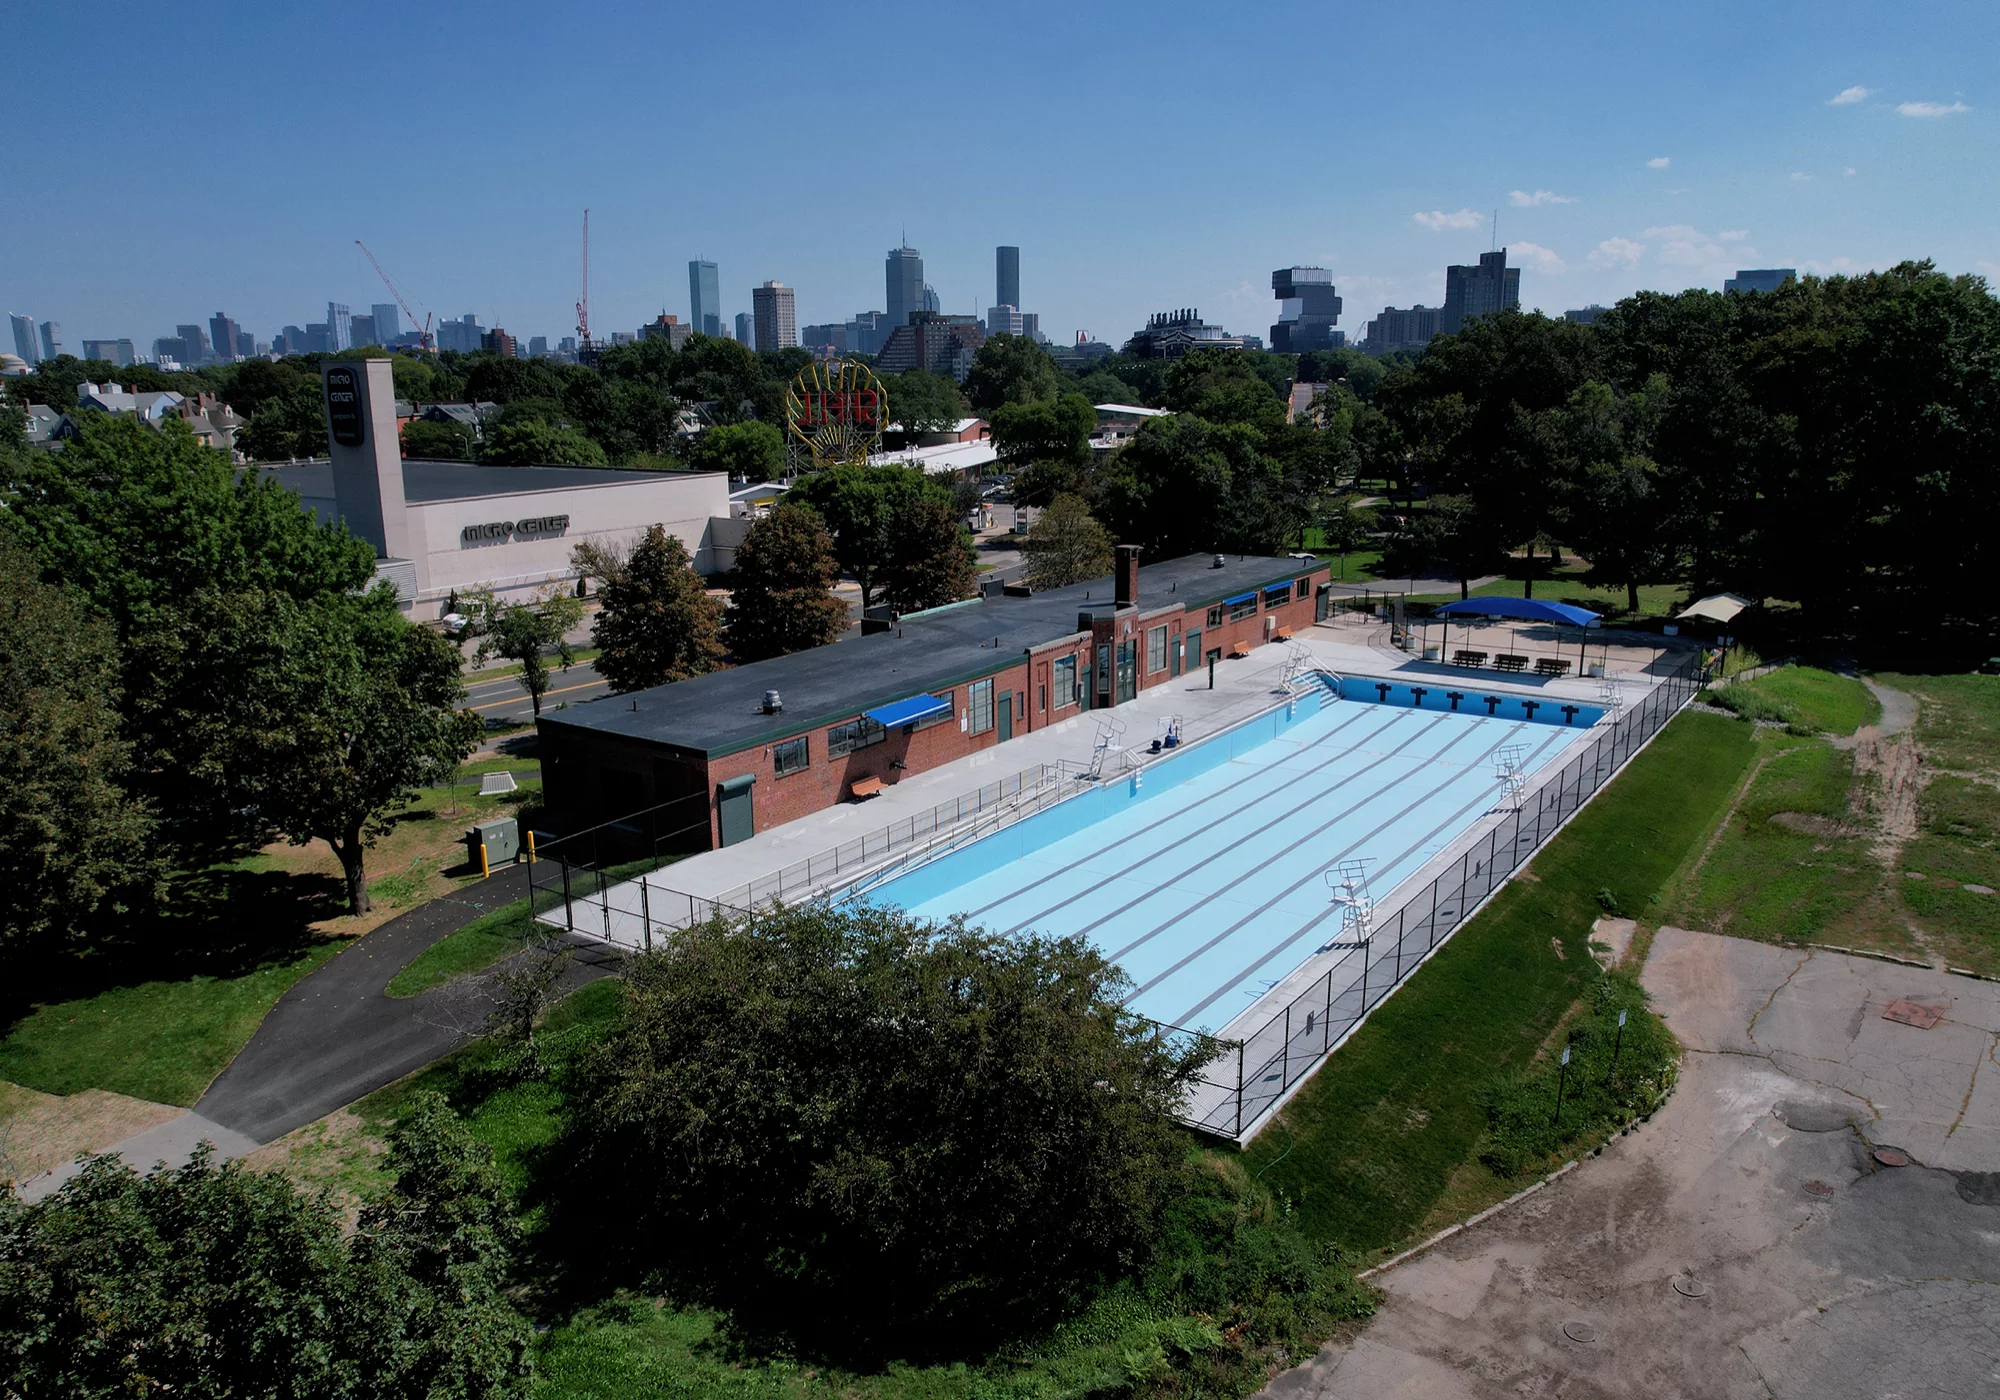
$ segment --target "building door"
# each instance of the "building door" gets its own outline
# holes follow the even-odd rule
[[[1316,590],[1315,601],[1315,622],[1325,622],[1330,614],[1331,600],[1331,584],[1320,584]]]
[[[717,796],[721,844],[726,847],[748,839],[755,834],[753,793],[754,775],[744,775],[725,780],[717,785]]]
[[[1013,738],[1014,710],[1014,697],[1012,691],[998,693],[996,701],[996,715],[998,734],[997,742],[1004,742]]]
[[[1168,644],[1170,677],[1178,677],[1182,674],[1183,654],[1183,648],[1171,639]]]
[[[1137,668],[1136,655],[1138,643],[1136,639],[1129,639],[1120,643],[1117,650],[1116,703],[1125,703],[1135,699],[1137,687]]]
[[[1186,669],[1190,671],[1200,670],[1202,664],[1201,633],[1199,629],[1188,631],[1185,635],[1184,648]]]

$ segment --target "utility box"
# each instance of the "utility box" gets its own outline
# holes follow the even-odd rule
[[[480,823],[467,829],[464,837],[468,850],[468,862],[475,867],[480,866],[483,847],[488,868],[515,862],[520,850],[519,826],[517,818],[507,817]]]

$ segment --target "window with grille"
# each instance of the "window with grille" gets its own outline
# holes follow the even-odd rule
[[[969,733],[976,735],[990,731],[995,726],[994,701],[994,681],[990,678],[972,683],[968,688]]]
[[[1147,634],[1147,672],[1152,673],[1167,669],[1167,628],[1163,625],[1149,630]]]
[[[882,741],[887,737],[887,731],[878,723],[864,716],[848,723],[830,727],[827,736],[827,755],[830,759],[840,757]]]
[[[1221,605],[1210,606],[1207,612],[1206,625],[1211,629],[1219,626],[1223,623],[1224,610]]]
[[[1229,604],[1229,620],[1235,621],[1254,616],[1258,610],[1258,602],[1257,595],[1253,593],[1242,599]]]
[[[809,766],[808,738],[801,737],[776,744],[773,749],[774,774],[780,777],[803,770]]]
[[[1056,660],[1053,667],[1054,705],[1059,709],[1079,702],[1081,693],[1078,681],[1076,656],[1068,656]]]

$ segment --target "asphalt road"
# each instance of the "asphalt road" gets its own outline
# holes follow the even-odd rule
[[[469,678],[467,704],[493,725],[527,724],[533,720],[533,709],[529,696],[517,675],[499,679]],[[589,661],[575,663],[567,670],[552,668],[550,685],[543,698],[544,708],[552,708],[566,701],[572,704],[605,695],[609,685],[598,675]]]

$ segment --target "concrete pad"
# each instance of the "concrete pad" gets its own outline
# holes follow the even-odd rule
[[[1655,934],[1642,979],[1657,1012],[1667,1019],[1687,1049],[1718,1052],[1758,1053],[1758,1048],[1748,1029],[1752,1018],[1809,956],[1807,952],[1739,940],[1723,939],[1664,925]]]
[[[1605,969],[1615,968],[1625,958],[1636,931],[1636,921],[1631,919],[1603,917],[1594,921],[1589,941],[1593,958]]]
[[[164,1123],[119,1142],[106,1149],[120,1156],[130,1168],[148,1174],[159,1166],[178,1167],[186,1164],[199,1143],[206,1141],[214,1147],[216,1160],[222,1161],[246,1155],[260,1145],[254,1140],[192,1112],[183,1112]],[[17,1194],[30,1203],[46,1197],[78,1173],[79,1167],[74,1159],[20,1184]]]

